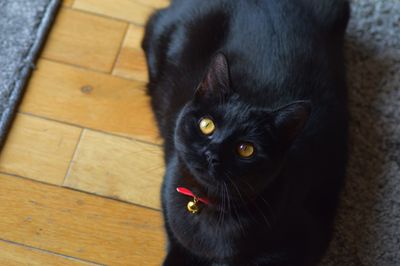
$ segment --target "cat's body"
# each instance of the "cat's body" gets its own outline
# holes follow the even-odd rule
[[[348,2],[340,0],[174,0],[170,7],[156,12],[149,21],[143,43],[149,67],[149,92],[160,131],[165,141],[165,159],[167,166],[162,192],[162,202],[169,245],[165,265],[260,265],[289,266],[314,265],[328,245],[338,195],[345,172],[347,129],[347,104],[343,57],[343,37],[349,15]],[[190,188],[198,195],[210,198],[211,205],[203,206],[199,214],[191,214],[185,208],[190,198],[175,192],[178,186]],[[237,158],[232,149],[237,139],[254,143],[256,154],[249,159]],[[204,136],[195,129],[199,118],[210,115],[217,123],[214,135]],[[202,164],[203,146],[217,156],[217,163],[207,161],[212,171]]]

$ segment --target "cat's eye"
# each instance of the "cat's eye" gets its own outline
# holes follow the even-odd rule
[[[248,143],[242,142],[244,143],[239,143],[237,147],[237,153],[243,158],[247,158],[251,157],[254,153],[255,152],[254,145],[250,143]]]
[[[207,118],[202,118],[199,123],[199,127],[201,131],[204,135],[211,135],[215,130],[215,125],[213,121],[209,118],[205,117]]]

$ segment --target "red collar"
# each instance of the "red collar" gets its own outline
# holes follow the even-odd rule
[[[176,189],[178,193],[185,195],[190,196],[199,201],[207,205],[208,203],[209,205],[209,203],[208,199],[204,198],[198,197],[190,190],[186,188],[182,187],[177,187]]]

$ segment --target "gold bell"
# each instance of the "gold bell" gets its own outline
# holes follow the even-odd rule
[[[187,208],[190,213],[194,214],[198,213],[199,210],[198,201],[195,197],[193,200],[194,201],[189,201],[187,205]]]

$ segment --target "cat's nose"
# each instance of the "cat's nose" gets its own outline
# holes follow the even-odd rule
[[[220,163],[220,161],[218,157],[219,156],[215,154],[208,150],[205,153],[206,160],[207,160],[209,164],[214,165],[216,165]]]

